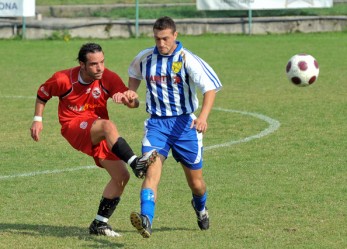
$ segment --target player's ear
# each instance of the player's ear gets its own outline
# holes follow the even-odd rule
[[[81,68],[84,68],[85,67],[85,63],[81,61],[79,61],[79,66],[80,64]]]

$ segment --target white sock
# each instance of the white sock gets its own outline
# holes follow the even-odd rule
[[[127,164],[130,165],[137,157],[138,156],[134,155],[128,160]]]
[[[109,219],[99,215],[96,215],[95,219],[99,221],[107,223]]]
[[[203,210],[199,211],[197,212],[199,212],[199,216],[202,216],[206,214],[206,209],[204,208]]]

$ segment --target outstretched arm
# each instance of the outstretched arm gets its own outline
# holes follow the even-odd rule
[[[136,92],[141,82],[142,81],[135,78],[129,77],[128,83],[128,87],[130,91],[131,90],[135,92]]]
[[[216,94],[216,91],[214,90],[210,90],[205,93],[203,98],[203,102],[200,114],[199,115],[192,123],[190,128],[193,128],[195,125],[196,130],[199,132],[205,133],[206,132],[208,127],[207,120],[210,112],[213,106]]]
[[[122,93],[119,92],[113,95],[112,98],[115,103],[123,104],[129,107],[130,108],[135,108],[139,107],[139,104],[138,97],[137,93],[131,90],[128,90]]]
[[[128,88],[130,89],[123,93],[117,93],[112,96],[113,101],[116,103],[122,103],[130,108],[136,108],[139,106],[138,95],[136,92],[136,91],[138,88],[141,81],[137,79],[129,77]]]
[[[40,132],[42,131],[43,127],[42,121],[43,113],[45,106],[46,103],[40,100],[41,99],[36,99],[35,108],[34,119],[32,123],[32,125],[30,129],[31,133],[31,137],[36,141],[39,141],[40,137]]]

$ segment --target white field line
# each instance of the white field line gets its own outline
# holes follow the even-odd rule
[[[98,168],[98,167],[94,165],[95,166],[84,166],[72,168],[57,170],[50,170],[40,171],[25,173],[10,175],[0,176],[0,180],[15,178],[25,177],[29,177],[34,176],[48,174],[55,174],[64,172],[79,171],[77,170],[91,169]]]
[[[271,133],[275,132],[280,126],[280,122],[276,120],[261,114],[249,112],[234,110],[219,108],[212,108],[215,110],[233,113],[237,113],[243,115],[248,115],[259,119],[264,121],[268,123],[269,125],[266,129],[257,134],[250,136],[244,138],[239,140],[231,141],[225,143],[213,145],[205,147],[204,146],[204,150],[209,150],[233,145],[241,143],[248,142],[254,139],[258,139],[270,134]]]
[[[265,129],[257,134],[252,135],[239,140],[234,140],[224,143],[203,147],[205,151],[223,147],[231,146],[234,145],[251,141],[252,140],[261,138],[270,134],[276,131],[280,126],[280,122],[276,120],[261,114],[249,112],[235,110],[219,108],[213,108],[213,110],[226,112],[233,113],[238,113],[238,114],[251,116],[267,122],[270,125]],[[29,177],[38,175],[51,174],[55,174],[59,173],[75,171],[89,169],[94,169],[99,168],[96,166],[82,166],[78,167],[70,168],[58,170],[50,170],[40,171],[25,173],[10,175],[0,176],[0,180],[24,177]],[[37,97],[19,96],[0,96],[6,98],[35,98]]]
[[[34,96],[18,96],[4,95],[0,95],[1,98],[6,98],[21,99],[36,99],[36,95]]]

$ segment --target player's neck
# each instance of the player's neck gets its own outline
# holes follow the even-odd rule
[[[89,78],[84,75],[83,74],[82,70],[80,70],[78,77],[78,81],[82,84],[86,85],[90,84],[95,80],[93,79],[87,79],[85,78]]]

